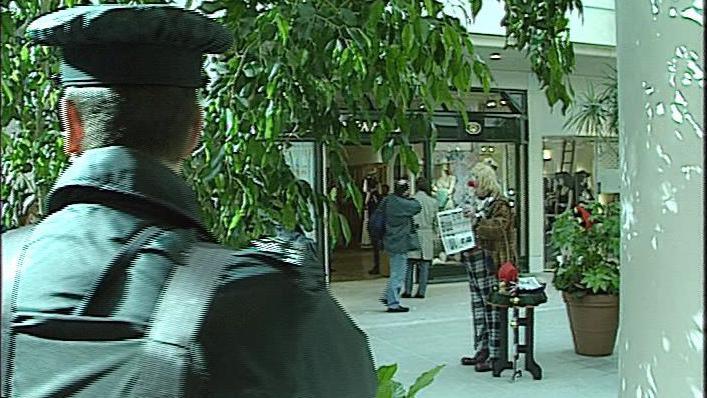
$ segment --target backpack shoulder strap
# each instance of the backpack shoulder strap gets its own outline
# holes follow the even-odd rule
[[[236,252],[216,244],[204,243],[196,243],[188,255],[186,264],[179,264],[175,266],[155,308],[143,349],[138,379],[133,390],[133,397],[150,398],[178,398],[183,396],[184,384],[188,367],[188,356],[189,346],[195,341],[199,330],[214,296],[226,266],[234,264],[237,260],[235,256]]]
[[[0,354],[0,375],[2,392],[2,396],[9,396],[9,382],[11,338],[10,326],[14,309],[16,285],[16,277],[21,259],[29,242],[29,238],[34,229],[34,224],[16,229],[3,233],[1,238],[2,250],[2,257],[1,261],[2,271],[2,308],[0,329],[2,334],[2,342]]]

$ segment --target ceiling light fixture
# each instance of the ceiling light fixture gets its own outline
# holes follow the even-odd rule
[[[487,100],[486,105],[487,108],[493,108],[497,107],[497,104],[495,100]]]
[[[498,60],[502,59],[502,57],[500,53],[496,52],[492,53],[491,53],[489,57],[492,60]]]
[[[504,106],[508,104],[508,101],[504,99],[502,99],[499,101],[500,105]]]

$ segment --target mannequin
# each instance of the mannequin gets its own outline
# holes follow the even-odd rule
[[[434,182],[433,192],[436,196],[439,202],[440,209],[448,210],[454,208],[455,204],[454,203],[453,197],[457,179],[452,173],[449,162],[445,162],[442,166],[442,171],[440,177]]]

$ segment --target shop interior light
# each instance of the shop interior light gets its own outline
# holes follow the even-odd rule
[[[488,152],[493,153],[495,150],[495,148],[493,147],[489,147],[488,150]]]
[[[502,99],[499,101],[500,105],[504,106],[508,104],[507,100],[503,99]]]
[[[543,149],[543,160],[547,161],[552,160],[552,151],[549,149]]]
[[[502,57],[500,53],[496,52],[492,53],[491,53],[489,57],[492,60],[498,60],[502,59]]]
[[[495,100],[491,99],[489,99],[488,101],[487,99],[486,106],[488,108],[493,108],[497,107],[497,102]]]

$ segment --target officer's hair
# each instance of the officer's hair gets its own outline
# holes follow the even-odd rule
[[[167,86],[126,86],[104,87],[67,87],[64,91],[64,97],[75,104],[81,119],[84,131],[84,137],[81,145],[83,150],[118,145],[140,150],[167,161],[178,161],[187,149],[189,132],[200,112],[199,96],[195,89]]]

